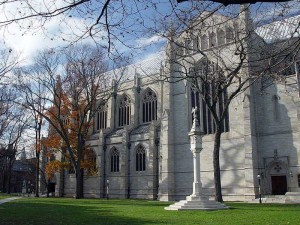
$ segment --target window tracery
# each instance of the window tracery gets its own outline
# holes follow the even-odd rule
[[[91,149],[87,149],[86,153],[85,151],[84,161],[83,165],[87,166],[87,174],[88,176],[92,176],[97,174],[97,157],[95,151]]]
[[[218,41],[218,45],[222,45],[225,44],[225,32],[221,29],[219,30],[218,31],[218,36],[217,34],[218,38],[217,36]]]
[[[150,89],[147,89],[144,94],[143,99],[143,104],[142,115],[143,123],[149,122],[157,119],[157,97],[155,93],[155,92]]]
[[[130,124],[131,106],[131,102],[128,96],[125,95],[124,94],[120,100],[119,105],[119,124],[120,128],[122,126],[128,125]]]
[[[103,104],[105,105],[101,105],[97,113],[96,114],[96,129],[98,132],[98,130],[107,128],[107,114],[108,108],[107,104]]]
[[[208,39],[206,35],[203,35],[201,38],[201,49],[204,50],[208,48]]]
[[[114,147],[111,151],[111,172],[119,172],[119,151],[115,148]]]
[[[227,27],[226,30],[226,43],[232,42],[234,39],[234,33],[232,28],[231,27]]]
[[[209,35],[210,47],[213,47],[217,46],[216,34],[213,32]]]
[[[139,145],[136,151],[136,171],[145,171],[146,167],[146,152],[143,146],[141,145]]]
[[[215,84],[212,80],[211,84],[207,79],[205,82],[201,81],[201,76],[209,77],[218,76],[222,76],[221,70],[217,66],[212,63],[200,62],[197,67],[190,70],[191,76],[195,78],[191,83],[190,97],[191,101],[191,107],[193,108],[197,107],[199,109],[197,113],[199,120],[200,126],[205,134],[213,134],[216,130],[216,126],[214,122],[213,116],[202,96],[204,95],[208,96],[208,100],[212,103],[212,99],[211,98],[214,93],[215,95]],[[225,104],[227,97],[227,89],[218,95],[218,101],[216,105],[216,112],[220,115],[224,110]],[[222,121],[221,128],[222,132],[228,132],[230,128],[229,127],[229,115],[228,110],[225,113],[223,123]]]

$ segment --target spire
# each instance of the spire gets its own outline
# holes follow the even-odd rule
[[[244,35],[249,35],[250,33],[248,32],[252,32],[253,28],[253,22],[251,18],[250,11],[250,4],[241,4],[240,9],[240,15],[242,27],[243,25],[245,28],[245,29],[246,34]]]
[[[174,39],[176,36],[176,32],[174,26],[173,20],[171,20],[170,25],[170,27],[166,33],[167,42],[166,53],[167,58],[172,61],[173,60],[175,59],[175,55],[176,49],[174,41]]]
[[[173,41],[173,39],[176,33],[175,31],[174,22],[172,18],[171,17],[170,25],[169,29],[168,29],[166,34],[168,41]]]

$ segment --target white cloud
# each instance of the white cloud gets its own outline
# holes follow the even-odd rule
[[[252,6],[252,10],[251,12],[253,20],[255,23],[266,22],[270,22],[275,20],[282,19],[282,17],[287,17],[295,14],[299,14],[300,10],[300,6],[298,1],[288,1],[290,2],[276,3],[258,3]]]
[[[22,1],[17,1],[11,4],[6,4],[0,5],[0,32],[7,47],[12,48],[14,52],[20,52],[24,64],[28,64],[32,63],[33,57],[38,51],[49,48],[53,48],[65,46],[75,39],[81,37],[88,28],[95,22],[95,18],[93,14],[79,17],[62,14],[45,21],[43,21],[44,18],[38,17],[20,21],[20,23],[13,23],[5,27],[1,26],[1,22],[18,15],[18,11],[23,7],[21,11],[23,13],[28,13],[28,8],[27,11],[21,4]],[[127,35],[119,40],[112,37],[112,44],[111,53],[114,54],[134,55],[134,56],[152,53],[157,51],[157,45],[159,46],[165,43],[165,39],[158,35],[154,35],[147,38],[144,37],[137,39],[132,35]],[[94,30],[97,34],[96,41],[88,37],[88,33],[85,33],[85,38],[82,39],[84,43],[92,43],[96,42],[107,46],[107,35],[105,29],[101,29],[101,24]],[[36,8],[39,8],[45,10],[45,5],[47,5],[48,9],[52,9],[63,6],[67,2],[64,0],[60,0],[54,1],[46,0],[44,1],[29,1],[35,3]],[[118,28],[114,32],[119,33]],[[75,15],[79,15],[74,12]]]
[[[64,15],[60,15],[52,18],[44,23],[41,22],[41,18],[32,18],[29,20],[23,20],[18,23],[14,22],[6,26],[0,26],[0,32],[2,37],[2,41],[4,42],[6,47],[12,48],[14,52],[20,53],[24,64],[30,64],[32,61],[34,56],[38,51],[51,48],[66,46],[84,33],[86,28],[94,21],[85,19],[87,18],[69,17]],[[18,7],[20,7],[20,3],[16,3],[14,4],[4,5],[0,6],[0,22],[8,19],[6,18],[12,18],[17,12]],[[84,38],[82,42],[86,43],[93,42],[90,38]],[[60,0],[55,2],[56,6],[61,6],[64,1]],[[105,33],[97,33],[98,37]],[[49,5],[50,9],[54,6]],[[40,7],[44,8],[44,4]]]
[[[142,47],[143,47],[153,44],[158,43],[166,40],[162,37],[158,35],[155,35],[149,38],[141,38],[136,40],[137,46]]]

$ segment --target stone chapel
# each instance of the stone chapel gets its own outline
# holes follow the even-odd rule
[[[111,99],[101,107],[94,120],[94,126],[88,143],[94,151],[99,174],[92,176],[84,176],[84,197],[106,198],[108,190],[109,198],[130,198],[153,199],[163,201],[171,201],[183,199],[192,192],[193,172],[193,163],[188,134],[192,125],[192,109],[197,106],[200,112],[199,122],[203,132],[203,147],[200,165],[203,195],[214,196],[212,153],[214,141],[214,125],[210,112],[199,98],[199,94],[194,92],[188,80],[177,78],[178,71],[194,68],[201,64],[202,55],[195,50],[199,48],[208,53],[221,48],[229,53],[228,58],[234,59],[235,55],[230,50],[235,38],[237,27],[248,26],[246,16],[229,20],[224,16],[216,14],[206,22],[212,24],[209,29],[200,28],[201,33],[189,38],[190,32],[197,32],[197,29],[184,32],[174,37],[174,42],[182,44],[183,48],[179,45],[168,43],[164,52],[160,52],[154,57],[123,68],[123,72],[130,78],[120,86]],[[268,84],[268,81],[258,80],[232,101],[224,121],[220,154],[222,189],[224,201],[246,201],[258,196],[258,175],[260,175],[262,195],[284,195],[289,192],[300,192],[300,106],[299,87],[300,65],[299,61],[287,71],[285,83],[274,82],[261,91],[262,86]],[[288,37],[289,29],[280,21],[253,29],[255,40],[248,44],[269,47]],[[75,174],[65,171],[63,183],[65,196],[73,196],[75,188]],[[62,181],[58,174],[53,181],[56,193]],[[285,19],[299,25],[300,15]],[[164,76],[171,78],[167,82],[160,78]],[[192,59],[193,63],[187,63],[187,59]],[[251,69],[242,72],[252,73]],[[299,31],[295,37],[299,38]],[[115,69],[114,73],[121,72]]]

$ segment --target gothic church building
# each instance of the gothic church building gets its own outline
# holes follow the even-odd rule
[[[128,66],[123,70],[130,78],[118,88],[114,95],[100,110],[95,117],[93,131],[87,144],[94,150],[98,171],[98,175],[84,177],[84,197],[106,198],[108,185],[110,198],[131,198],[154,199],[165,201],[171,201],[183,199],[192,192],[193,172],[193,163],[188,133],[192,125],[192,108],[196,106],[200,109],[199,120],[203,133],[203,149],[201,153],[201,179],[204,195],[214,196],[213,165],[214,126],[211,114],[199,98],[199,94],[194,92],[189,81],[185,79],[176,80],[178,71],[194,68],[201,64],[201,54],[196,51],[196,45],[204,52],[214,51],[219,48],[226,50],[231,48],[237,27],[246,22],[244,17],[229,21],[222,15],[214,15],[210,21],[220,25],[211,26],[193,39],[187,37],[187,32],[183,32],[173,39],[183,44],[184,48],[168,43],[165,52],[147,60]],[[267,87],[265,93],[261,92],[262,81],[257,81],[232,101],[224,121],[220,154],[222,189],[224,200],[235,200],[244,201],[258,197],[258,174],[261,180],[261,190],[263,195],[283,195],[289,192],[300,192],[300,109],[299,86],[299,64],[287,76],[287,83],[281,84],[277,82]],[[64,196],[73,196],[75,189],[75,175],[66,171],[64,177]],[[262,43],[266,45],[272,41],[268,31],[270,25],[255,30],[256,41],[250,44]],[[57,174],[54,182],[57,193],[62,181]],[[157,78],[170,77],[169,83]],[[193,63],[186,63],[186,58],[193,59]],[[300,16],[290,18],[300,22]],[[227,57],[234,59],[234,54]]]

